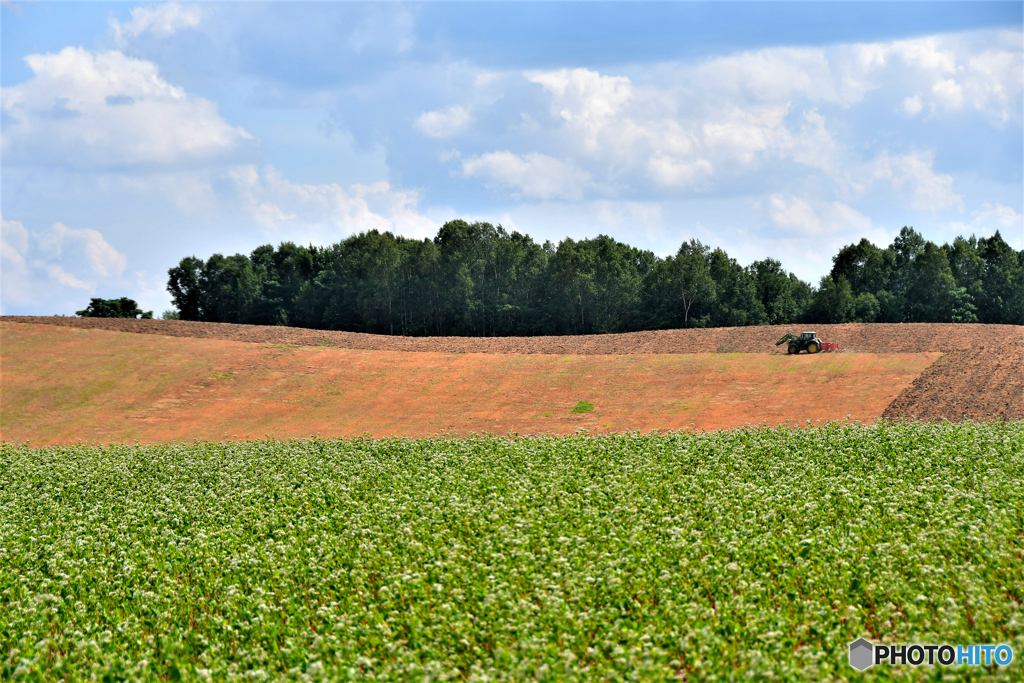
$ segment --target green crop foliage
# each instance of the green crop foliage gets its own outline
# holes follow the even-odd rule
[[[585,437],[264,441],[183,445],[32,448],[0,445],[0,679],[43,680],[717,680],[860,680],[846,660],[846,643],[862,635],[878,642],[1005,643],[1024,654],[1024,422],[971,424],[833,425],[802,429],[754,429],[711,433]],[[868,670],[884,680],[987,679],[996,669],[920,667]],[[1021,664],[1015,660],[1003,677],[1021,680]]]
[[[576,405],[571,412],[574,413],[583,413],[592,411],[594,407],[592,403],[584,401],[579,401]]]

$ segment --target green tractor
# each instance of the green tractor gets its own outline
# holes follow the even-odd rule
[[[775,345],[778,346],[784,343],[788,342],[788,354],[797,354],[805,350],[811,354],[819,353],[823,348],[823,344],[814,331],[805,331],[798,337],[792,334],[788,333],[781,338]]]

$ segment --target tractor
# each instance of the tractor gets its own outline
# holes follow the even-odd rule
[[[775,345],[778,346],[784,343],[788,342],[788,354],[798,354],[802,351],[806,350],[809,354],[815,354],[820,352],[823,348],[823,344],[814,331],[805,331],[798,337],[789,333],[785,334]]]

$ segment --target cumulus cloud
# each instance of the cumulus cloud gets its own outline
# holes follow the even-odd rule
[[[631,82],[627,77],[605,75],[583,68],[541,72],[530,72],[525,75],[529,81],[539,84],[552,95],[552,113],[567,123],[567,127],[582,131],[586,147],[593,149],[598,146],[598,134],[633,98]]]
[[[792,163],[806,167],[805,177],[821,170],[839,195],[849,198],[876,180],[888,179],[911,208],[958,208],[960,199],[952,188],[952,177],[933,172],[930,154],[865,152],[863,145],[836,137],[839,129],[850,139],[852,112],[870,92],[910,118],[925,113],[930,117],[971,108],[998,124],[1021,116],[1023,50],[1020,31],[982,31],[886,42],[796,48],[775,47],[712,58],[696,63],[667,63],[645,68],[642,86],[622,73],[604,73],[583,68],[525,72],[524,79],[542,88],[548,107],[548,118],[524,110],[519,117],[531,123],[516,130],[543,142],[534,153],[548,156],[557,148],[557,157],[591,175],[594,187],[614,188],[615,193],[643,190],[645,181],[658,188],[700,191],[733,190],[756,170]],[[505,177],[507,187],[523,160],[507,155],[487,162],[510,170],[472,173],[481,177]],[[859,175],[846,169],[866,167]]]
[[[929,95],[916,94],[904,100],[904,110],[913,116],[927,105],[931,112],[956,111],[968,107],[991,117],[1002,124],[1021,115],[1021,98],[1024,91],[1024,34],[1019,31],[1000,30],[935,36],[896,41],[877,46],[884,59],[906,65],[914,71],[909,78],[917,81]]]
[[[872,223],[870,219],[846,204],[841,202],[823,203],[816,207],[807,199],[775,193],[769,199],[769,214],[773,223],[784,231],[784,234],[797,234],[805,236],[817,236],[835,234],[865,235],[872,230]]]
[[[904,195],[910,208],[932,211],[962,208],[962,197],[953,191],[953,179],[951,175],[936,173],[933,168],[934,162],[931,153],[911,153],[892,155],[885,151],[865,168],[870,175],[866,182],[868,186],[879,180],[889,181],[893,188]],[[866,186],[860,186],[863,191]]]
[[[612,227],[629,226],[648,228],[660,224],[663,218],[663,208],[660,203],[652,202],[622,201],[612,201],[602,200],[594,203],[599,222]]]
[[[992,204],[987,202],[982,204],[981,208],[973,213],[975,222],[979,224],[995,224],[1007,228],[1020,227],[1024,226],[1024,216],[1016,211],[1011,207],[1005,206],[1001,204]]]
[[[971,212],[972,220],[969,222],[957,221],[950,223],[944,227],[943,234],[948,239],[954,236],[965,236],[970,235],[989,236],[998,230],[1002,231],[1003,238],[1012,245],[1024,248],[1024,241],[1019,240],[1024,234],[1024,216],[1011,207],[996,203],[985,202],[977,209]]]
[[[58,221],[48,232],[35,235],[36,247],[44,259],[52,261],[69,261],[86,267],[86,271],[97,277],[103,278],[122,274],[127,264],[127,258],[111,246],[98,231],[91,229],[70,229]]]
[[[520,156],[506,150],[488,153],[462,161],[462,174],[466,177],[480,177],[490,184],[510,191],[517,196],[533,199],[560,199],[577,200],[582,198],[584,188],[590,180],[589,174],[570,163],[537,152]]]
[[[102,233],[93,229],[72,229],[59,222],[46,231],[30,233],[21,222],[6,219],[0,216],[0,251],[3,292],[2,308],[7,309],[12,305],[31,305],[70,289],[93,293],[101,282],[114,280],[123,274],[127,265],[127,257],[108,243]]]
[[[368,185],[356,184],[346,188],[336,184],[300,184],[291,182],[271,165],[260,172],[254,165],[233,168],[227,175],[233,185],[241,210],[255,220],[264,231],[280,239],[310,239],[318,241],[334,241],[354,233],[371,230],[390,231],[409,237],[422,238],[436,233],[436,223],[418,211],[419,196],[415,191],[393,189],[386,181]]]
[[[901,105],[903,111],[908,115],[912,117],[917,115],[923,109],[923,105],[921,97],[918,93],[913,96],[911,96],[904,99]]]
[[[706,159],[696,159],[692,161],[681,161],[669,155],[661,153],[657,153],[648,160],[648,170],[652,178],[658,183],[662,185],[688,188],[696,185],[713,174],[714,168],[710,161]]]
[[[172,35],[182,29],[196,29],[203,19],[203,11],[199,5],[185,5],[175,2],[169,2],[150,6],[140,6],[131,10],[131,20],[122,24],[115,18],[109,19],[109,26],[116,40],[120,42],[135,38],[147,32],[158,35]]]
[[[441,110],[425,112],[416,119],[414,126],[427,137],[436,138],[449,138],[455,136],[466,128],[471,120],[470,114],[464,107],[456,105]]]
[[[162,80],[154,63],[126,56],[118,51],[93,53],[81,48],[68,47],[58,53],[36,54],[24,58],[35,76],[27,82],[3,89],[3,125],[2,146],[5,163],[18,165],[57,164],[86,168],[133,165],[185,165],[240,154],[253,139],[243,128],[230,126],[220,117],[215,104]]]
[[[865,238],[879,245],[888,245],[894,236],[890,231],[876,226],[870,218],[844,202],[838,201],[821,201],[809,196],[798,196],[777,192],[769,197],[766,208],[770,225],[768,229],[759,231],[738,247],[739,251],[749,253],[758,259],[769,253],[803,277],[808,277],[816,269],[828,271],[831,257],[843,246]]]
[[[878,61],[871,53],[855,46],[843,47],[834,48],[776,47],[713,58],[693,67],[682,65],[676,69],[675,77],[686,91],[709,95],[716,100],[743,101],[758,103],[784,102],[795,97],[802,97],[814,102],[830,102],[848,106],[860,101],[866,93],[876,87],[867,76]]]

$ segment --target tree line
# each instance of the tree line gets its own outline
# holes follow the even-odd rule
[[[992,238],[958,238],[939,247],[905,226],[890,246],[881,249],[865,239],[842,248],[833,259],[833,269],[815,287],[785,270],[779,261],[767,258],[744,267],[720,248],[713,249],[694,239],[682,244],[676,254],[663,258],[608,237],[538,244],[528,236],[487,223],[456,220],[444,224],[433,239],[418,240],[375,231],[356,234],[332,246],[263,245],[248,255],[187,257],[169,271],[168,289],[181,320],[291,326],[396,335],[507,336],[604,333],[691,327],[719,327],[771,324],[869,322],[970,322],[1024,324],[1024,252],[1015,252],[997,232]]]

